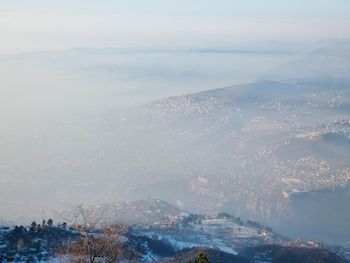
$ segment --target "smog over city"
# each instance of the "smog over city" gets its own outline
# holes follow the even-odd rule
[[[0,262],[270,262],[350,262],[350,2],[343,0],[278,1],[274,0],[201,0],[128,0],[69,0],[1,0],[0,8]]]

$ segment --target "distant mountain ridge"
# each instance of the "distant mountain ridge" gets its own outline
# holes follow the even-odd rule
[[[326,77],[337,78],[348,78],[350,70],[350,40],[344,39],[345,40],[329,41],[328,43],[324,43],[299,58],[278,67],[265,76],[268,79],[276,79],[281,80],[298,78],[299,79],[317,79]]]

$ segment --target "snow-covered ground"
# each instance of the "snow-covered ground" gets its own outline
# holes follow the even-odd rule
[[[272,233],[256,228],[242,225],[233,219],[228,219],[208,218],[196,223],[191,222],[185,227],[181,225],[181,224],[167,228],[142,228],[135,229],[135,234],[146,236],[150,238],[160,240],[172,246],[177,251],[188,248],[201,247],[211,248],[235,255],[238,254],[237,244],[240,248],[242,243],[249,244],[252,242],[259,242],[264,243],[274,238]]]

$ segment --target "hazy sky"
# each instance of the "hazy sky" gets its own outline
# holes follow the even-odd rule
[[[246,0],[242,1],[232,0],[130,0],[126,1],[110,0],[0,0],[0,34],[1,38],[0,53],[31,51],[36,50],[52,50],[79,47],[161,47],[180,48],[203,47],[229,47],[238,43],[253,41],[312,41],[328,38],[345,38],[350,36],[350,1],[346,0]]]

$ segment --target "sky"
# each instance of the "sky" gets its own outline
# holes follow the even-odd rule
[[[350,36],[350,2],[346,0],[264,0],[248,0],[243,1],[231,0],[180,0],[176,1],[164,0],[132,0],[126,1],[108,0],[0,0],[0,35],[1,39],[0,54],[48,50],[58,50],[82,47],[114,47],[129,48],[138,47],[167,48],[230,47],[238,43],[278,41],[316,41],[321,39],[338,38],[346,38]]]

